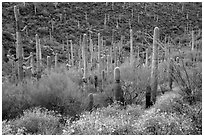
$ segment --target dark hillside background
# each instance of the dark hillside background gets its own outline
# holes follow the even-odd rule
[[[113,33],[114,35],[114,41],[120,41],[121,35],[124,36],[124,42],[129,41],[129,28],[133,28],[134,41],[145,43],[153,41],[149,38],[144,39],[144,35],[148,34],[153,35],[153,27],[159,27],[161,31],[161,40],[164,40],[164,36],[169,36],[176,42],[187,42],[181,40],[184,34],[192,30],[202,30],[202,3],[195,3],[185,2],[179,3],[167,2],[163,3],[129,2],[117,2],[119,3],[105,2],[62,2],[64,3],[56,2],[57,3],[49,2],[25,2],[27,3],[19,2],[2,2],[2,27],[3,33],[2,42],[5,49],[11,49],[11,53],[15,54],[15,29],[14,6],[19,4],[22,24],[20,25],[22,30],[26,26],[28,26],[24,30],[22,35],[25,55],[29,55],[31,51],[35,52],[35,34],[39,34],[39,37],[44,40],[43,45],[54,49],[67,43],[67,39],[73,40],[73,43],[79,45],[80,34],[81,35],[85,33],[91,34],[95,44],[97,41],[97,34],[99,31],[106,41],[106,45],[110,45]],[[106,27],[104,24],[105,15],[106,17]],[[51,31],[52,41],[49,41]],[[51,54],[49,51],[44,54]]]

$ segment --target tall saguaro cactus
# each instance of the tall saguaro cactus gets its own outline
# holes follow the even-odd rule
[[[18,7],[16,6],[14,6],[14,12],[16,23],[16,55],[18,59],[18,80],[21,81],[23,80],[23,52],[21,39],[20,24],[19,16],[20,16]]]
[[[94,98],[93,93],[91,93],[88,95],[89,103],[87,109],[88,111],[92,111],[93,109],[94,102]]]
[[[169,59],[168,73],[168,77],[169,83],[168,84],[170,89],[172,90],[173,80],[173,76],[172,78],[173,74],[173,59],[171,59],[173,58]]]
[[[74,66],[74,52],[73,47],[72,40],[70,40],[71,50],[71,65]]]
[[[156,101],[157,86],[158,84],[158,48],[159,32],[159,28],[157,27],[156,26],[154,30],[153,41],[153,50],[152,61],[151,76],[151,84],[152,98],[152,102],[155,103]]]
[[[107,55],[107,76],[109,76],[110,72],[111,68],[112,70],[111,65],[112,65],[111,62],[111,56],[109,55]]]
[[[34,59],[32,51],[30,54],[31,57],[30,58],[31,71],[32,74],[34,74]]]
[[[133,38],[132,29],[130,29],[130,64],[132,65],[134,60],[133,59]]]
[[[146,55],[145,64],[147,68],[148,65],[148,47],[146,50]]]
[[[149,108],[152,104],[151,99],[151,87],[148,85],[146,88],[146,94],[145,92],[146,99],[146,103],[145,108]]]
[[[39,43],[39,38],[37,33],[35,37],[36,37],[36,53],[37,67],[37,71],[36,69],[37,73],[37,78],[38,80],[41,76],[40,75],[40,53],[39,48],[40,50]]]
[[[98,78],[101,79],[100,75],[101,71],[101,54],[100,56],[101,48],[101,42],[100,33],[98,33]]]
[[[122,103],[123,105],[124,102],[123,91],[121,87],[120,80],[120,71],[119,67],[116,67],[114,70],[114,78],[115,82],[114,85],[115,83],[114,88],[114,96],[116,101]]]
[[[192,31],[192,47],[191,49],[193,52],[195,43],[194,31]]]
[[[94,53],[93,48],[93,42],[91,37],[91,33],[89,39],[90,45],[89,46],[91,57],[90,59],[91,67],[93,66],[93,51]]]
[[[51,57],[49,56],[47,56],[47,68],[50,73],[51,67]]]
[[[39,41],[39,56],[40,68],[41,70],[42,64],[42,55],[41,44],[41,40],[39,39],[38,43]]]
[[[104,23],[104,27],[106,30],[106,15],[105,13]]]
[[[83,78],[87,78],[87,70],[88,72],[87,67],[87,59],[86,61],[87,57],[87,52],[86,54],[87,50],[86,52],[87,42],[87,36],[85,33],[83,36],[82,50],[83,63],[84,67],[84,71]]]
[[[58,66],[58,53],[56,53],[55,56],[55,70]]]

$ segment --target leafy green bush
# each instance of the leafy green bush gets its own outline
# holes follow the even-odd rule
[[[38,134],[47,135],[60,134],[62,131],[62,126],[59,121],[60,117],[60,115],[56,115],[55,112],[49,111],[46,109],[39,108],[35,108],[33,109],[24,111],[22,116],[21,117],[11,121],[3,126],[4,127],[3,132],[3,134]]]

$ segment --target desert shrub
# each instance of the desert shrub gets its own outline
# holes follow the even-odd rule
[[[81,85],[82,83],[82,77],[83,75],[81,71],[80,73],[80,71],[73,68],[70,68],[68,72],[67,73],[72,81],[78,85]]]
[[[183,115],[178,115],[174,113],[164,113],[166,112],[158,113],[154,108],[147,111],[142,115],[140,116],[133,126],[134,132],[134,134],[143,135],[186,135],[191,134],[192,129],[193,131],[191,119],[187,118]]]
[[[49,111],[47,109],[39,108],[35,108],[27,110],[24,111],[22,116],[21,117],[11,121],[6,125],[3,127],[6,128],[8,128],[7,132],[4,128],[4,132],[6,134],[19,134],[20,130],[21,132],[21,134],[36,134],[47,135],[60,134],[60,133],[62,130],[62,126],[59,121],[60,117],[60,115],[56,115],[55,112]]]
[[[39,81],[39,83],[36,88],[31,94],[31,96],[35,104],[38,106],[44,107],[50,110],[55,110],[61,113],[62,114],[74,116],[76,114],[81,112],[81,102],[82,104],[84,94],[79,91],[79,88],[77,84],[72,81],[67,73],[62,73],[52,72],[51,74],[46,77],[41,78]]]
[[[172,74],[174,80],[180,88],[182,92],[180,93],[182,94],[184,98],[186,98],[189,103],[191,104],[196,102],[197,101],[201,101],[202,95],[202,75],[202,68],[201,63],[195,64],[197,65],[193,68],[186,67],[183,60],[182,59],[180,64],[173,64],[174,70]]]
[[[3,120],[7,119],[11,119],[14,118],[19,115],[22,114],[23,110],[30,108],[33,105],[32,102],[31,96],[29,95],[29,91],[34,89],[32,88],[34,88],[31,82],[27,82],[26,86],[22,84],[17,85],[17,86],[8,82],[2,85],[2,118]]]
[[[180,95],[177,93],[167,93],[162,96],[158,97],[157,101],[153,107],[154,108],[156,112],[163,113],[171,115],[171,114],[178,115],[183,117],[183,119],[187,119],[191,121],[192,125],[191,126],[191,130],[189,130],[189,134],[201,134],[202,130],[202,104],[197,102],[196,104],[192,105],[187,104],[183,99],[182,95]]]
[[[134,66],[135,67],[134,69],[128,61],[121,64],[120,68],[121,76],[122,89],[124,90],[125,95],[124,97],[127,103],[130,104],[134,103],[138,104],[142,104],[142,102],[144,99],[144,94],[146,90],[146,88],[150,82],[150,67],[142,66],[141,65],[138,61],[135,61]]]
[[[168,82],[168,63],[169,62],[165,61],[158,64],[158,84],[163,84],[167,82]]]
[[[112,104],[114,105],[109,106],[106,108],[97,109],[97,110],[90,113],[87,112],[82,114],[79,120],[74,123],[66,125],[66,126],[63,131],[64,135],[68,134],[87,135],[102,135],[109,134],[114,135],[121,134],[119,135],[126,134],[133,134],[133,129],[131,125],[133,124],[138,117],[143,111],[140,106],[128,106],[127,110],[126,110],[122,107],[116,104]]]
[[[185,113],[186,109],[190,108],[189,107],[189,105],[185,104],[184,103],[182,99],[182,96],[177,93],[174,93],[171,92],[167,93],[157,98],[157,100],[154,106],[155,109],[159,112],[174,113],[181,114]]]
[[[38,106],[44,107],[50,110],[54,110],[57,111],[62,114],[67,115],[73,116],[79,113],[83,110],[82,105],[84,99],[87,94],[88,93],[83,93],[79,90],[79,86],[74,82],[70,79],[68,73],[64,72],[60,73],[53,71],[51,71],[49,75],[44,76],[38,81],[27,80],[24,84],[15,85],[10,83],[6,83],[3,85],[2,92],[2,109],[3,119],[5,119],[14,118],[20,114],[22,114],[23,110],[27,109],[31,107]]]
[[[6,121],[2,121],[2,135],[25,135],[25,128],[24,127],[20,128],[18,128],[15,130],[12,128],[14,127],[9,120],[8,122]]]

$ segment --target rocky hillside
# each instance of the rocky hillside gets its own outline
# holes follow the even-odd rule
[[[134,41],[143,43],[152,42],[152,38],[148,38],[148,34],[152,35],[154,26],[160,27],[161,39],[164,39],[165,36],[169,36],[173,39],[183,35],[186,30],[195,30],[202,29],[202,3],[174,3],[168,2],[162,3],[128,2],[123,3],[99,2],[64,2],[62,3],[58,2],[54,3],[50,2],[28,2],[24,3],[2,2],[2,14],[3,46],[7,49],[11,49],[11,53],[15,53],[15,29],[14,6],[18,4],[20,12],[22,24],[20,24],[22,31],[24,27],[23,36],[23,41],[25,52],[35,51],[35,34],[39,34],[40,38],[43,39],[43,44],[52,47],[58,47],[63,44],[67,44],[67,39],[72,39],[74,44],[78,45],[80,36],[85,33],[91,34],[95,44],[97,41],[97,34],[99,31],[106,41],[106,45],[110,45],[113,33],[114,35],[114,41],[119,41],[122,34],[124,37],[124,42],[129,41],[129,28],[132,27],[134,34]],[[53,41],[49,41],[51,33]]]

